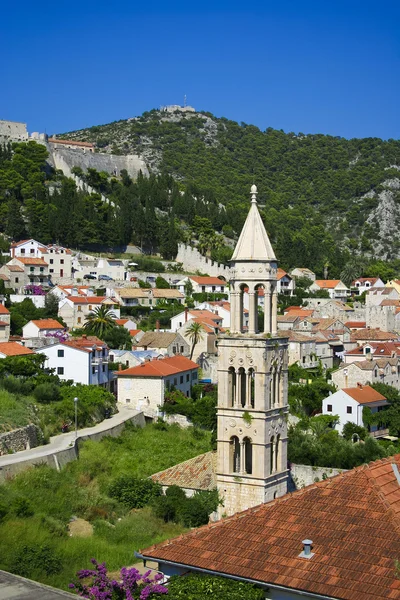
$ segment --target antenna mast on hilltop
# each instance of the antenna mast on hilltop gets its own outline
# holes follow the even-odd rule
[[[186,93],[184,96],[184,107],[186,107],[187,99]]]

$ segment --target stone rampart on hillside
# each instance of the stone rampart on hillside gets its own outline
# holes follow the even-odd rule
[[[131,177],[136,178],[139,172],[142,171],[143,175],[148,175],[148,170],[144,161],[137,155],[126,155],[122,156],[109,154],[85,152],[80,150],[65,148],[53,148],[52,145],[47,143],[46,146],[48,150],[49,154],[48,162],[53,165],[56,169],[61,169],[66,176],[71,176],[71,170],[73,166],[80,167],[84,172],[89,168],[93,168],[99,171],[105,171],[111,175],[115,174],[120,175],[121,170],[125,169]]]
[[[29,424],[29,425],[6,433],[0,434],[0,456],[17,452],[37,447],[41,442],[41,433],[39,428],[33,424]]]
[[[197,271],[208,274],[210,276],[224,276],[228,281],[230,271],[229,267],[223,264],[215,262],[208,258],[203,256],[195,247],[183,244],[178,244],[178,253],[176,258],[176,262],[182,263],[184,271],[196,273]]]

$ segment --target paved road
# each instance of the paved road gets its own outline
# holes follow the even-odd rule
[[[15,453],[16,454],[8,454],[0,457],[0,467],[25,461],[25,460],[45,457],[63,449],[73,446],[75,439],[75,431],[58,435],[50,438],[50,443],[46,445]],[[77,439],[84,439],[93,434],[103,432],[132,418],[140,412],[128,406],[120,405],[118,413],[94,426],[79,430]]]

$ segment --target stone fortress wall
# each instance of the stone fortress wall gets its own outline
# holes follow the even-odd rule
[[[0,144],[11,142],[28,141],[27,125],[24,123],[4,120],[0,120]]]
[[[228,266],[211,260],[211,259],[203,256],[195,247],[184,244],[178,244],[178,253],[176,258],[176,262],[182,263],[184,271],[195,273],[198,271],[211,276],[224,276],[228,281],[230,271]]]

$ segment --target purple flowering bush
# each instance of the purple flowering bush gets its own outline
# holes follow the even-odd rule
[[[94,558],[90,560],[94,566],[94,569],[82,569],[77,574],[78,582],[69,584],[69,588],[77,592],[79,596],[92,600],[146,600],[168,593],[168,589],[159,583],[163,577],[162,574],[156,574],[152,578],[150,570],[142,575],[136,568],[122,568],[120,574],[120,582],[109,577],[105,563],[98,563]],[[90,583],[85,583],[81,580],[90,580]]]
[[[45,334],[45,337],[52,337],[56,339],[61,342],[65,341],[69,338],[69,334],[67,333],[66,329],[62,330],[54,330]]]
[[[25,286],[25,290],[27,294],[32,295],[45,295],[46,293],[40,285],[39,285],[30,284]]]

